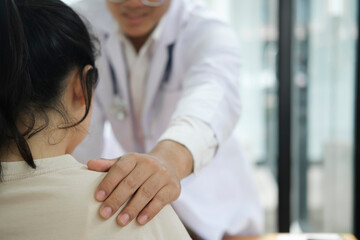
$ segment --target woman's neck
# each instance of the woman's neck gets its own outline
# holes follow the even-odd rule
[[[72,148],[69,148],[69,137],[66,130],[57,129],[55,130],[44,130],[33,136],[29,139],[26,139],[31,152],[33,159],[37,159],[48,158],[62,155],[66,154],[70,154],[73,150]],[[24,161],[15,143],[13,143],[7,148],[2,151],[0,161],[7,162]]]

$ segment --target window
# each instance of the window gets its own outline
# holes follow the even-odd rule
[[[293,137],[294,141],[293,164],[293,192],[292,215],[294,226],[308,232],[352,232],[353,180],[353,151],[354,123],[356,68],[357,19],[357,0],[295,0],[294,38],[293,53],[294,58],[293,75]]]
[[[265,214],[265,226],[266,232],[277,232],[277,203],[278,189],[276,181],[277,157],[277,89],[276,67],[278,47],[278,0],[224,0],[220,1],[216,0],[209,0],[210,6],[225,20],[231,24],[239,40],[239,44],[242,56],[242,66],[240,80],[240,90],[243,109],[239,123],[235,131],[239,136],[242,142],[242,147],[248,159],[255,164],[254,172],[258,185],[261,201]]]
[[[292,59],[287,66],[279,66],[291,70],[292,102],[291,106],[292,126],[291,137],[292,141],[291,152],[292,163],[291,180],[291,205],[291,230],[309,232],[353,232],[353,180],[354,130],[356,51],[358,36],[357,12],[358,0],[293,0],[293,26]],[[249,158],[255,165],[255,172],[266,216],[266,232],[277,232],[276,217],[278,185],[276,181],[278,129],[278,84],[276,75],[278,52],[278,28],[279,0],[222,0],[224,1],[208,0],[210,6],[232,25],[239,39],[243,60],[240,89],[243,105],[242,117],[236,130],[242,140],[242,144]]]

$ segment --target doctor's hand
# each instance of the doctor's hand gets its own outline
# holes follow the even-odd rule
[[[191,153],[182,145],[174,141],[166,140],[161,142],[148,154],[129,153],[117,159],[110,160],[102,159],[89,161],[88,165],[88,169],[102,172],[109,171],[97,188],[95,195],[96,200],[103,201],[100,211],[100,216],[105,219],[110,218],[128,199],[129,201],[116,218],[119,225],[125,226],[137,216],[137,222],[142,225],[149,221],[166,205],[177,199],[180,194],[180,180],[190,174],[193,168],[193,161]]]

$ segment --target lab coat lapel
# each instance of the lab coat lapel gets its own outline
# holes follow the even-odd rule
[[[127,68],[124,57],[123,50],[121,46],[121,43],[116,33],[115,32],[111,34],[110,34],[108,38],[105,43],[104,50],[109,59],[108,59],[111,63],[114,68],[114,71],[116,78],[119,93],[126,106],[126,109],[130,109],[129,86],[128,87],[127,74]]]
[[[180,30],[183,16],[183,12],[178,10],[183,8],[177,5],[182,4],[181,1],[172,1],[169,9],[165,17],[167,18],[163,29],[160,37],[154,49],[154,54],[151,63],[147,84],[147,89],[145,99],[144,112],[142,125],[145,126],[149,123],[149,119],[151,116],[151,110],[154,106],[153,105],[157,94],[160,88],[165,73],[166,67],[168,60],[168,47],[176,42],[177,35]]]
[[[166,46],[157,46],[157,48],[154,53],[153,59],[151,63],[150,68],[147,85],[146,96],[145,95],[144,116],[146,119],[149,113],[151,113],[150,110],[154,101],[163,77],[163,75],[165,71],[167,60],[167,50]]]

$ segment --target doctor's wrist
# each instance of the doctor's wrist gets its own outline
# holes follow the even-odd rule
[[[192,155],[188,149],[180,143],[170,140],[164,140],[159,142],[149,154],[161,159],[171,166],[180,180],[186,177],[192,173],[193,169],[194,163]]]

